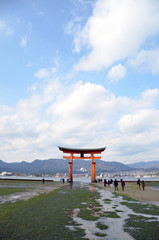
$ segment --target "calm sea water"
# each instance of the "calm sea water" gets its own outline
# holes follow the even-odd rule
[[[24,180],[41,180],[44,178],[42,177],[30,177],[14,176],[0,176],[0,179],[8,179],[12,180],[10,179],[17,180],[15,179],[19,180],[23,179]],[[74,181],[90,183],[91,181],[91,177],[86,178],[82,177],[74,177],[73,180]],[[159,177],[157,178],[150,178],[146,177],[144,178],[140,178],[141,182],[142,180],[147,181],[157,181],[155,182],[159,181]],[[44,177],[45,180],[60,181],[60,179],[63,179],[59,177]],[[122,178],[125,181],[131,181],[135,182],[139,179],[138,178],[134,178],[124,177],[126,178]],[[116,178],[119,181],[122,179],[120,178]],[[107,180],[110,178],[106,178]],[[111,178],[114,180],[115,178]],[[66,177],[65,180],[67,180]]]

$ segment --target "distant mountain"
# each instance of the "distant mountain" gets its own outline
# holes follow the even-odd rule
[[[47,174],[64,173],[68,173],[69,168],[68,164],[69,160],[60,159],[56,159],[40,160],[37,159],[30,163],[24,161],[22,162],[7,163],[1,160],[0,161],[0,173],[5,171],[8,172],[16,173],[37,174]],[[133,170],[133,168],[124,164],[117,162],[107,162],[100,160],[96,160],[96,173],[108,172],[127,171]],[[85,172],[85,173],[89,172],[90,174],[91,170],[91,160],[87,161],[80,159],[78,160],[74,160],[73,163],[73,173],[76,173],[74,174]]]
[[[141,169],[149,171],[155,170],[159,170],[159,161],[151,161],[149,162],[140,162],[131,164],[127,164],[127,166],[138,169]]]

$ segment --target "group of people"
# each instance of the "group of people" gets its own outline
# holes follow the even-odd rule
[[[108,183],[108,187],[112,187],[113,183],[113,180],[112,179],[107,181],[108,180],[104,179],[104,186],[105,188]]]
[[[118,190],[118,181],[115,179],[113,182],[113,179],[108,180],[108,182],[105,178],[104,181],[104,187],[106,187],[108,183],[108,187],[112,187],[113,185],[114,182],[114,188],[116,190]],[[140,177],[137,181],[137,184],[140,191],[141,189],[141,185],[143,189],[144,192],[145,186],[145,182],[143,179],[141,182]],[[122,179],[121,178],[121,183],[122,189],[124,192],[125,183],[126,182]],[[62,181],[64,185],[65,181],[65,179],[64,178],[59,180]],[[44,178],[42,179],[43,185],[45,183],[45,179]],[[67,181],[69,182],[68,178]],[[99,180],[102,181],[102,180],[103,179]]]
[[[65,179],[63,178],[61,178],[60,181],[64,183],[63,184],[65,183]]]
[[[108,180],[104,179],[104,186],[105,188],[108,183],[108,187],[112,187],[113,185],[114,182],[114,188],[116,190],[118,190],[118,181],[116,179],[113,181],[112,179],[107,181]],[[141,182],[139,178],[137,181],[137,183],[140,191],[141,189],[141,185],[143,189],[144,192],[145,188],[145,182],[143,179]],[[125,183],[125,182],[122,178],[121,180],[121,184],[123,192],[124,191]]]
[[[113,182],[113,179],[106,181],[108,180],[104,179],[104,186],[105,188],[108,183],[108,187],[112,187],[113,185],[114,182],[114,188],[116,190],[118,190],[118,181],[115,179]],[[124,191],[125,183],[126,182],[121,179],[121,184],[123,192]]]
[[[118,190],[118,182],[115,178],[114,182],[114,186],[115,190]],[[121,184],[123,192],[124,191],[125,183],[125,182],[122,178],[121,180]]]
[[[140,191],[141,189],[141,185],[143,189],[144,192],[145,186],[145,181],[143,179],[142,182],[139,178],[137,181],[137,184]]]

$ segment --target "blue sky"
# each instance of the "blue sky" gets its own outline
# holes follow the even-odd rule
[[[159,43],[159,0],[153,0],[68,0],[49,0],[45,1],[39,0],[0,0],[0,7],[0,146],[0,159],[9,162],[26,161],[30,162],[36,159],[61,158],[62,156],[57,147],[58,145],[69,147],[89,148],[107,146],[107,150],[102,155],[102,159],[108,161],[117,161],[125,163],[144,161],[158,160],[159,146]]]

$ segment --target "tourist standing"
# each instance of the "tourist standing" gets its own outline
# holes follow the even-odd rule
[[[112,189],[113,183],[113,179],[111,179],[110,182],[110,186]]]
[[[141,184],[140,177],[137,182],[139,190],[141,190]]]
[[[144,191],[145,185],[145,181],[143,180],[141,184],[142,184],[143,191]]]
[[[106,187],[107,181],[108,180],[104,179],[104,187]]]
[[[118,190],[118,182],[115,178],[114,184],[115,190]]]
[[[126,182],[122,180],[121,185],[122,185],[122,189],[124,192],[125,183]]]
[[[110,180],[108,180],[108,187],[110,187]]]

